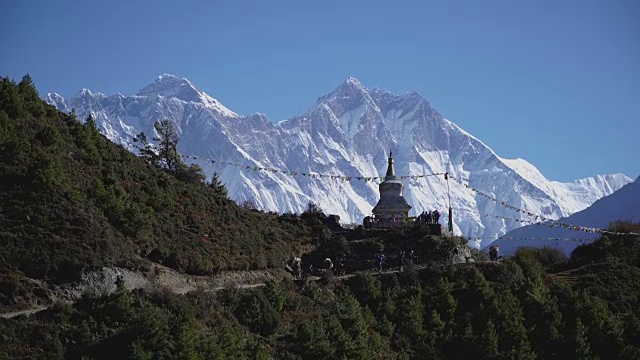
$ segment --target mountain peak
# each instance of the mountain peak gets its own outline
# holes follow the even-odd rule
[[[217,100],[195,87],[188,79],[165,73],[157,77],[154,82],[144,87],[135,94],[138,96],[161,96],[167,98],[175,98],[187,102],[192,102],[201,103],[209,107],[214,109],[225,116],[232,117],[238,117],[238,115],[225,107]]]
[[[144,87],[135,94],[139,96],[152,96],[157,95],[165,97],[174,97],[184,101],[191,102],[201,100],[203,93],[192,84],[188,79],[169,74],[162,74],[156,78],[154,82]]]
[[[365,99],[369,97],[369,93],[368,89],[363,86],[360,81],[350,75],[348,78],[337,87],[330,93],[321,97],[317,99],[317,104],[324,103],[333,100],[347,100],[352,101],[365,98]]]
[[[368,89],[365,88],[357,78],[350,76],[335,90],[346,89],[351,89],[363,92],[368,92]]]
[[[47,102],[50,103],[50,104],[64,101],[64,97],[63,97],[59,94],[54,92],[52,93],[48,93],[46,99]]]
[[[106,95],[100,92],[95,92],[97,93],[92,92],[91,90],[86,88],[83,88],[75,94],[76,99],[77,98],[92,98],[96,99],[100,98],[104,98],[107,96]]]
[[[64,97],[59,94],[54,92],[55,93],[48,93],[46,98],[46,102],[49,104],[53,105],[59,110],[67,113],[71,111],[70,110],[67,105],[65,100]]]
[[[93,94],[90,90],[86,88],[82,88],[81,90],[76,93],[76,97],[87,96],[92,96]]]
[[[361,82],[359,80],[352,76],[349,76],[344,82],[344,84],[351,84],[355,86],[362,86]]]
[[[174,79],[182,80],[186,80],[187,82],[189,81],[185,78],[180,78],[177,76],[172,74],[164,73],[157,77],[156,81],[160,81],[168,79],[171,80],[176,80]]]

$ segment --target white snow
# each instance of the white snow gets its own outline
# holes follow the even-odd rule
[[[153,96],[155,95],[170,99],[175,98],[183,101],[200,103],[204,105],[208,108],[215,111],[221,116],[237,118],[237,114],[225,107],[217,100],[198,89],[188,80],[184,78],[180,78],[173,75],[163,74],[158,77],[153,83],[148,85],[136,93],[137,96]]]
[[[238,201],[249,200],[264,210],[283,212],[302,211],[310,200],[317,203],[327,212],[339,215],[344,223],[361,223],[379,199],[378,181],[347,181],[291,175],[225,166],[209,161],[216,160],[304,173],[328,174],[358,177],[385,176],[389,149],[394,153],[396,175],[421,175],[447,171],[470,186],[517,207],[554,219],[582,210],[600,198],[610,194],[632,180],[621,174],[601,175],[568,183],[549,181],[531,164],[521,159],[504,159],[496,155],[488,146],[436,112],[425,99],[414,93],[399,95],[378,91],[370,92],[356,78],[349,78],[332,92],[322,97],[303,114],[273,124],[262,115],[240,116],[194,86],[189,80],[164,74],[132,96],[106,96],[86,90],[67,100],[54,93],[47,96],[47,101],[63,111],[75,108],[79,119],[84,119],[92,111],[102,131],[112,140],[125,144],[142,130],[151,138],[155,121],[166,117],[174,122],[180,134],[179,150],[184,154],[199,156],[206,160],[197,160],[209,177],[216,171],[227,187],[231,198]],[[516,213],[477,194],[450,179],[451,202],[454,209],[454,234],[485,237],[482,243],[519,227],[521,223],[481,215],[486,213],[509,217],[523,218],[522,213]],[[404,179],[404,195],[412,206],[411,215],[434,209],[445,210],[449,204],[447,184],[442,175],[415,179]]]

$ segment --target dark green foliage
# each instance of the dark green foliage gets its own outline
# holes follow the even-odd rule
[[[624,289],[630,294],[639,294],[640,286],[629,277],[613,276],[599,283],[593,274],[606,275],[610,267],[589,266],[590,272],[569,260],[562,272],[550,273],[545,270],[550,261],[545,250],[527,249],[501,264],[488,267],[463,264],[458,267],[425,269],[410,276],[392,274],[376,276],[362,274],[342,283],[325,285],[306,278],[298,290],[289,280],[268,282],[264,288],[249,290],[227,290],[216,293],[199,291],[183,296],[166,293],[127,293],[122,287],[112,295],[100,298],[86,298],[73,305],[58,305],[31,318],[0,319],[0,336],[6,345],[0,349],[1,358],[172,358],[239,359],[262,358],[297,359],[320,358],[371,359],[437,359],[460,358],[487,359],[636,359],[640,354],[640,310],[634,296],[621,297],[617,302],[607,298],[607,290]],[[0,285],[2,292],[25,293],[24,284],[7,277]],[[577,281],[565,281],[568,276],[577,276]],[[618,258],[620,267],[630,266]]]
[[[18,91],[23,99],[23,105],[26,112],[32,114],[35,118],[42,116],[46,114],[45,106],[39,97],[38,93],[32,80],[29,74],[26,74],[22,79],[18,85]]]
[[[211,186],[205,186],[200,166],[184,164],[175,151],[177,133],[169,121],[158,122],[159,156],[155,156],[143,133],[138,136],[144,158],[138,158],[101,135],[92,116],[82,123],[74,116],[62,114],[39,99],[30,78],[26,77],[19,85],[4,77],[0,82],[0,243],[2,250],[1,272],[19,270],[27,276],[59,282],[77,278],[81,272],[95,267],[116,265],[136,269],[145,257],[183,272],[195,274],[209,274],[232,269],[261,269],[277,267],[311,241],[316,230],[299,222],[295,225],[277,221],[278,215],[246,211],[228,199],[225,187],[215,177]]]
[[[631,235],[621,236],[603,235],[600,239],[590,244],[578,247],[574,251],[571,255],[572,261],[584,265],[593,262],[598,262],[616,259],[621,259],[625,262],[636,267],[640,267],[640,236]],[[640,233],[640,224],[636,224],[625,222],[617,222],[610,225],[611,231],[625,233]]]
[[[196,164],[192,164],[188,166],[184,164],[180,164],[176,171],[176,178],[184,182],[194,184],[200,184],[204,183],[206,177],[205,176],[203,170],[200,166]]]
[[[517,257],[521,262],[525,259],[530,258],[528,261],[538,263],[544,270],[551,271],[560,268],[568,262],[568,257],[558,249],[552,248],[531,248],[521,247],[516,252]]]
[[[209,183],[209,187],[211,187],[216,193],[220,194],[220,196],[225,198],[229,195],[226,188],[219,178],[218,173],[214,172],[211,180]]]
[[[149,143],[145,133],[141,132],[133,138],[133,141],[139,144],[138,146],[140,157],[147,161],[150,164],[158,165],[158,155],[154,152],[151,144]]]
[[[13,80],[6,78],[2,78],[0,85],[0,109],[7,114],[9,118],[16,119],[23,118],[27,113],[24,104],[27,98],[31,97],[31,92],[23,93],[19,90],[25,90],[24,84],[20,89]]]
[[[179,136],[172,122],[168,118],[154,123],[154,128],[158,135],[153,139],[159,142],[158,149],[158,158],[160,162],[160,165],[169,171],[175,173],[182,162],[179,154],[177,150],[177,145],[179,138]]]
[[[194,184],[199,184],[204,182],[205,176],[202,168],[196,164],[186,165],[178,152],[177,147],[179,136],[175,127],[171,121],[166,119],[154,123],[154,129],[158,135],[153,140],[158,142],[157,153],[154,150],[152,146],[148,141],[144,132],[139,133],[133,140],[139,144],[140,157],[144,159],[149,163],[162,168],[183,182]],[[214,188],[214,190],[222,191],[222,188]],[[226,195],[226,188],[224,191]]]

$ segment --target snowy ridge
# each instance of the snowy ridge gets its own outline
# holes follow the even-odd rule
[[[606,228],[611,222],[620,221],[640,222],[640,177],[633,182],[625,185],[615,192],[596,201],[589,207],[558,221],[580,226],[600,228]],[[581,243],[574,241],[552,239],[590,239],[599,238],[601,234],[590,233],[562,228],[552,228],[542,225],[529,225],[511,231],[505,235],[506,239],[499,239],[495,243],[499,245],[501,254],[506,255],[512,255],[518,247],[525,246],[539,247],[544,246],[556,248],[568,254]]]
[[[212,159],[291,171],[353,176],[379,176],[385,173],[389,149],[393,151],[397,174],[419,175],[446,171],[477,189],[517,207],[554,219],[570,215],[585,208],[601,197],[609,195],[632,180],[623,174],[601,175],[568,183],[549,181],[532,165],[521,159],[512,160],[500,158],[484,143],[439,114],[426,99],[414,92],[398,95],[376,89],[370,91],[354,78],[350,77],[333,91],[321,97],[306,112],[274,124],[263,114],[239,116],[193,85],[189,80],[164,74],[132,96],[117,94],[108,96],[83,90],[70,99],[50,93],[45,100],[66,113],[74,109],[81,120],[92,114],[101,130],[109,139],[126,146],[138,132],[153,134],[153,122],[166,117],[174,122],[180,135],[179,149],[181,153]],[[343,223],[360,222],[368,215],[379,198],[377,182],[329,180],[250,170],[198,161],[209,177],[216,171],[228,188],[230,197],[238,202],[249,201],[259,208],[279,212],[302,212],[310,200],[318,204],[327,212],[339,215]],[[448,208],[447,184],[442,176],[405,180],[404,196],[413,207],[410,216],[425,210]],[[517,228],[519,224],[466,211],[454,212],[454,232],[461,235],[495,237]],[[454,181],[450,181],[452,207],[474,210],[478,212],[513,217],[521,215],[479,196]]]
[[[158,77],[153,83],[146,86],[136,93],[137,96],[147,97],[160,96],[166,98],[174,98],[188,102],[202,103],[209,108],[219,112],[222,115],[228,117],[239,117],[237,114],[225,107],[212,97],[196,88],[190,81],[185,78],[179,78],[172,75],[164,74]]]

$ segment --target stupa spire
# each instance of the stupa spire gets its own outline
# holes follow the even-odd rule
[[[390,151],[389,154],[388,162],[388,166],[386,174],[387,179],[388,178],[393,178],[395,177],[394,170],[394,163],[392,155],[392,151]]]

